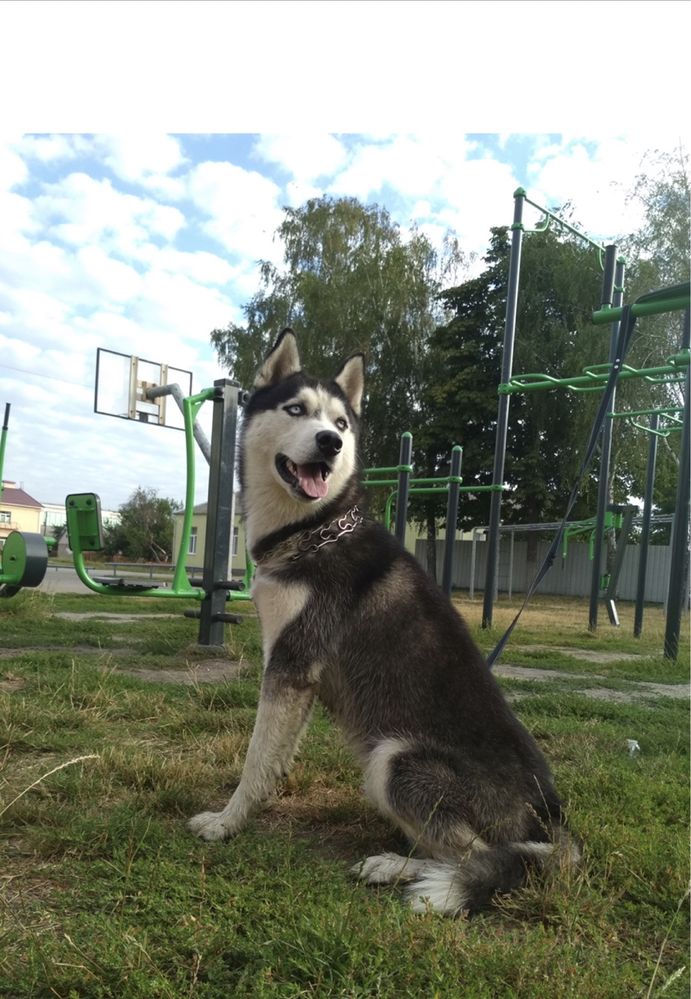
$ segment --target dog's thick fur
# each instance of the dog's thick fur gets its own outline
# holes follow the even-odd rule
[[[418,563],[381,525],[359,516],[360,479],[357,446],[363,385],[363,359],[359,354],[348,359],[330,383],[303,374],[294,335],[284,330],[260,371],[246,409],[240,454],[241,489],[248,543],[257,567],[253,595],[261,621],[265,666],[258,712],[239,787],[221,813],[200,813],[189,822],[192,832],[209,841],[235,835],[288,771],[317,696],[331,713],[363,767],[366,797],[409,838],[411,850],[408,856],[387,853],[364,860],[353,869],[367,883],[404,883],[414,910],[434,909],[449,914],[474,911],[487,904],[495,892],[506,892],[523,883],[529,866],[578,862],[579,850],[565,830],[561,806],[547,764],[534,740],[514,716],[460,616]]]

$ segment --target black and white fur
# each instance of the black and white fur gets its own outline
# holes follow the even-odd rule
[[[475,911],[488,903],[495,892],[506,892],[524,883],[528,867],[577,863],[580,851],[565,830],[561,805],[541,750],[512,712],[458,613],[418,563],[382,526],[368,519],[334,541],[294,558],[307,531],[332,527],[360,498],[357,449],[364,376],[362,355],[351,356],[329,383],[302,373],[295,336],[288,330],[282,334],[260,370],[246,409],[240,456],[242,498],[249,549],[258,566],[252,592],[261,622],[265,668],[256,720],[239,786],[222,812],[197,814],[189,823],[192,832],[208,841],[234,836],[288,772],[316,697],[327,707],[363,768],[365,795],[409,838],[409,856],[386,853],[365,859],[352,870],[367,883],[404,883],[413,909],[454,914]]]

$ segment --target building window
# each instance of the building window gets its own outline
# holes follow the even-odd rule
[[[11,511],[0,510],[0,524],[7,524],[11,523]]]
[[[189,542],[188,554],[195,555],[197,551],[197,527],[192,526],[191,531]]]
[[[238,555],[239,535],[239,529],[237,526],[233,528],[232,543],[232,556],[235,557]]]

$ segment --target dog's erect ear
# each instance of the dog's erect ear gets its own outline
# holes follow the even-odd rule
[[[258,372],[254,384],[254,388],[262,388],[276,384],[291,375],[301,370],[300,360],[295,335],[291,329],[285,328],[282,332]]]
[[[353,411],[360,417],[361,405],[364,386],[364,356],[359,352],[347,359],[337,374],[334,380],[344,393]]]

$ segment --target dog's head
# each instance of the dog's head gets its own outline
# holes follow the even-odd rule
[[[301,506],[317,507],[336,497],[356,470],[356,448],[364,381],[364,365],[361,353],[348,358],[330,382],[316,379],[302,372],[296,339],[291,330],[284,330],[258,372],[252,394],[245,409],[246,429],[244,436],[242,465],[243,489],[270,470],[272,486],[282,489],[282,500],[288,498]],[[264,490],[269,485],[264,478]]]

